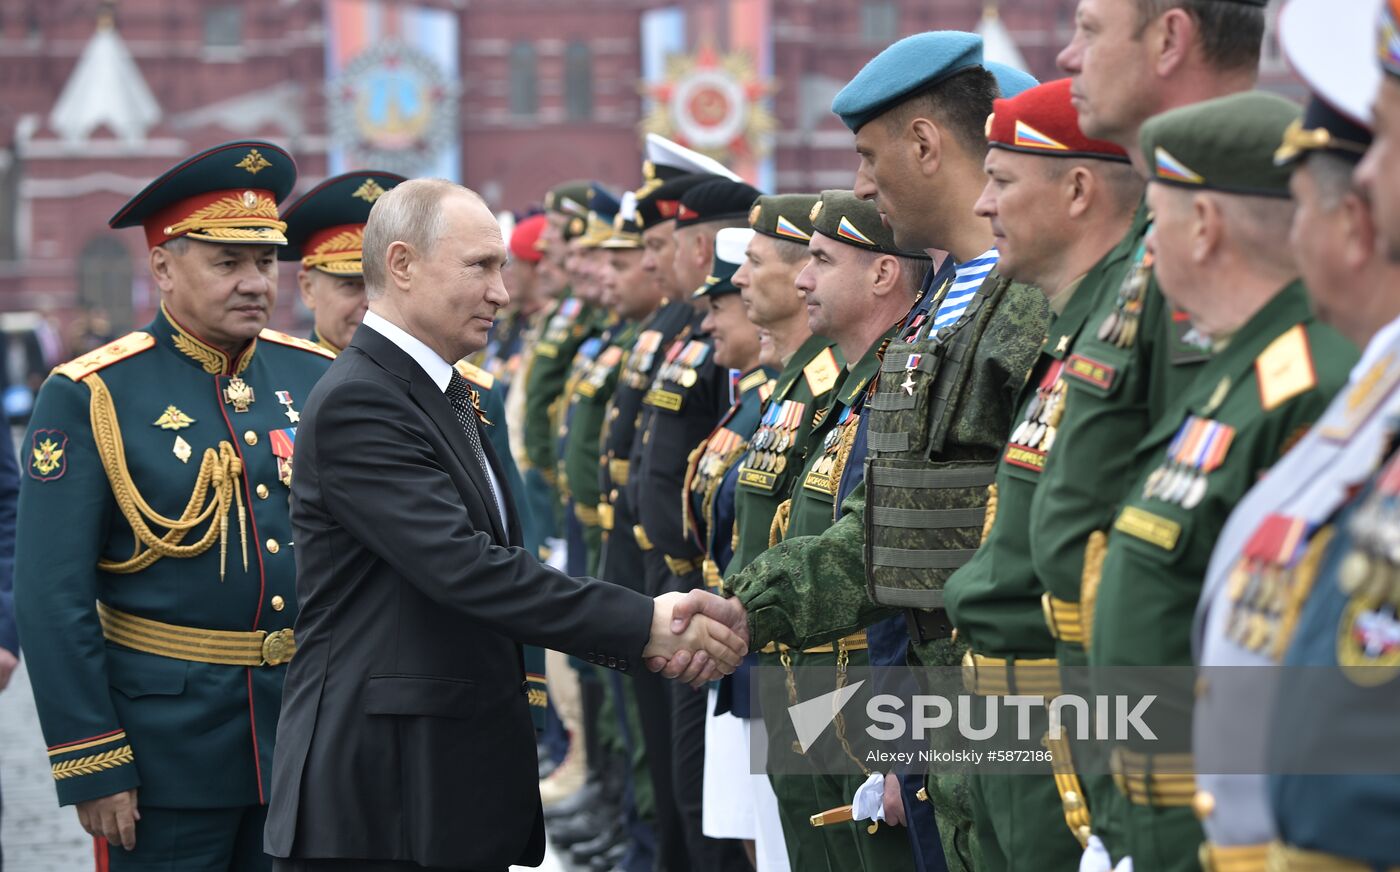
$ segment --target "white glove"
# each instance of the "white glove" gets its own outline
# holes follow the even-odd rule
[[[1097,836],[1091,835],[1087,847],[1082,855],[1079,867],[1079,872],[1133,872],[1132,857],[1125,857],[1115,868],[1112,864],[1110,854]]]
[[[852,800],[852,820],[861,820],[884,821],[884,796],[885,776],[879,772],[871,774],[867,780],[857,789]]]

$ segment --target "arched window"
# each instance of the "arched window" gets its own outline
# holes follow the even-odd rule
[[[83,247],[78,264],[78,292],[80,304],[89,311],[104,313],[113,332],[119,334],[128,331],[133,324],[132,289],[133,269],[126,247],[111,236],[100,236],[92,239]]]
[[[591,49],[584,41],[573,41],[567,46],[565,58],[565,75],[564,88],[566,112],[568,120],[578,122],[591,120],[593,113],[593,75]]]
[[[534,116],[538,108],[538,95],[536,53],[533,43],[526,41],[513,43],[510,54],[509,85],[510,111],[514,116]]]

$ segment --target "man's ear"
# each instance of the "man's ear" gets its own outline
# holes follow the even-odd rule
[[[1094,199],[1099,193],[1099,180],[1088,168],[1081,165],[1072,167],[1065,175],[1065,194],[1067,198],[1068,217],[1077,219],[1090,209]]]
[[[1183,8],[1173,8],[1149,25],[1143,41],[1156,56],[1155,71],[1159,77],[1166,79],[1189,63],[1192,50],[1200,38],[1200,29],[1194,16]]]
[[[933,120],[925,117],[917,117],[911,121],[905,133],[913,152],[915,160],[924,176],[929,177],[936,175],[944,157],[944,149],[943,132]]]
[[[1365,266],[1377,252],[1377,237],[1373,214],[1366,199],[1354,192],[1348,192],[1337,207],[1344,223],[1342,251],[1343,261],[1349,269],[1358,270]]]
[[[408,289],[411,283],[411,277],[415,259],[413,247],[408,242],[394,241],[389,246],[386,252],[386,270],[390,283],[403,290]]]
[[[175,256],[172,252],[161,246],[154,246],[150,251],[148,257],[149,270],[157,286],[163,294],[168,294],[173,288],[175,283],[173,274]]]
[[[1224,235],[1224,218],[1218,201],[1212,196],[1196,193],[1192,198],[1192,213],[1189,250],[1193,261],[1199,265],[1208,261],[1221,245]]]
[[[310,270],[302,268],[298,272],[297,279],[301,300],[308,310],[314,312],[316,307],[314,294],[312,288],[312,278]]]
[[[897,258],[890,255],[880,255],[871,264],[872,291],[877,298],[886,296],[895,291],[901,281],[901,267]]]

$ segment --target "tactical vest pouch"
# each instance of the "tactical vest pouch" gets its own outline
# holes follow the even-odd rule
[[[871,413],[867,434],[867,450],[872,453],[920,457],[929,456],[928,424],[933,414],[932,405],[936,401],[933,386],[943,362],[945,348],[928,342],[891,342],[881,362],[880,378],[876,393],[866,402]]]
[[[932,609],[943,608],[943,586],[952,572],[970,560],[979,544],[985,516],[988,487],[994,481],[996,464],[960,461],[944,462],[868,457],[866,464],[866,558],[868,590],[874,602],[891,607]]]

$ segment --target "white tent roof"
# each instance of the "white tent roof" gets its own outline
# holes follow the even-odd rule
[[[78,61],[49,117],[50,127],[68,142],[82,142],[103,125],[128,142],[141,142],[149,129],[160,120],[161,110],[132,56],[110,21],[101,21]]]

